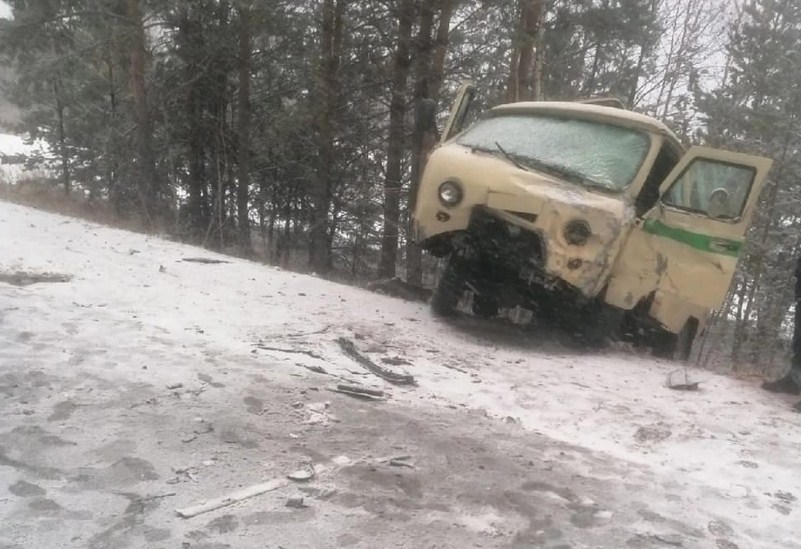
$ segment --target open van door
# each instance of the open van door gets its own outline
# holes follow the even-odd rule
[[[455,101],[452,105],[449,117],[440,139],[441,144],[458,134],[464,129],[464,125],[470,112],[470,108],[476,95],[476,86],[471,82],[467,81],[462,84],[457,93]]]
[[[772,163],[772,159],[702,147],[693,147],[685,155],[660,186],[660,202],[637,222],[616,261],[607,290],[606,302],[630,310],[644,297],[655,294],[648,313],[670,332],[680,333],[690,317],[695,317],[703,326],[711,310],[720,308],[728,291],[754,210]]]

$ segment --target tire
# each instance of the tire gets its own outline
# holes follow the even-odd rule
[[[585,310],[578,328],[577,335],[583,345],[591,349],[601,349],[606,347],[612,337],[616,336],[619,331],[623,316],[623,311],[616,308],[601,304],[594,304]]]
[[[465,278],[462,267],[458,258],[452,255],[446,261],[445,266],[436,287],[433,292],[431,302],[431,306],[432,310],[436,315],[444,317],[450,317],[456,315],[456,308],[464,292],[465,286]]]
[[[678,334],[674,334],[666,330],[659,329],[652,334],[651,349],[652,355],[658,358],[673,360],[677,354],[678,342]]]
[[[473,294],[472,311],[475,316],[487,319],[492,318],[497,316],[499,311],[499,302],[495,297],[477,294]]]
[[[693,342],[698,328],[698,323],[696,319],[692,318],[687,321],[682,329],[678,334],[674,334],[666,330],[660,330],[653,335],[652,348],[652,353],[655,357],[683,362],[689,360],[691,354]]]

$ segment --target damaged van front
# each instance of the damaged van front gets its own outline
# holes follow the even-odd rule
[[[679,347],[690,349],[685,341],[706,324],[710,311],[719,307],[731,279],[742,240],[770,160],[698,147],[686,152],[668,128],[652,118],[613,107],[571,102],[533,102],[513,103],[494,108],[464,132],[460,127],[471,90],[465,87],[455,105],[441,144],[430,156],[421,183],[414,218],[415,239],[424,249],[447,260],[431,301],[436,313],[450,315],[468,290],[473,313],[490,318],[501,308],[524,306],[538,315],[567,323],[589,340],[598,340],[624,325],[630,334],[650,334],[652,345],[671,355]],[[696,284],[707,285],[714,298],[701,297],[672,283],[676,269],[694,273]],[[681,239],[672,238],[671,229],[717,241],[722,249],[700,249],[690,236],[676,249]],[[683,172],[703,167],[696,182],[681,182]],[[713,211],[714,201],[723,203],[724,213]],[[709,268],[687,264],[704,260]],[[675,184],[685,185],[682,197]]]

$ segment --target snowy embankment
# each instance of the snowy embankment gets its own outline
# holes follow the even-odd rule
[[[631,464],[628,478],[601,469],[577,471],[578,478],[594,478],[620,485],[653,477],[680,500],[652,505],[653,512],[698,525],[729,524],[733,529],[717,547],[801,547],[798,541],[801,488],[801,416],[790,411],[791,400],[765,394],[752,384],[704,372],[689,373],[701,383],[699,392],[678,392],[665,387],[666,378],[678,365],[614,351],[598,354],[578,353],[561,344],[555,333],[524,333],[510,326],[464,318],[446,323],[432,316],[424,304],[407,302],[153,238],[112,229],[0,202],[0,278],[47,272],[69,277],[69,282],[18,287],[0,282],[0,331],[4,315],[19,331],[49,338],[51,367],[67,367],[87,356],[103,352],[111,365],[104,375],[125,384],[146,373],[148,384],[177,386],[195,374],[195,364],[181,357],[201,343],[221,361],[245,361],[267,356],[276,363],[268,375],[272,383],[301,384],[322,372],[335,381],[359,382],[391,393],[392,401],[406,405],[480,411],[505,425],[581,448],[616,465]],[[343,353],[336,340],[345,336],[374,361],[415,376],[417,387],[392,386],[365,372]],[[145,348],[154,341],[175,352],[162,358],[162,368],[143,362],[123,349]],[[0,352],[0,358],[25,355],[29,340],[24,337]],[[71,332],[92,333],[93,348],[73,348]],[[219,263],[184,261],[196,257],[216,259]],[[708,540],[684,547],[715,547]]]

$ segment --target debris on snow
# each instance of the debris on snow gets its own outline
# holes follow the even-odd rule
[[[397,357],[383,357],[381,360],[382,363],[394,366],[409,365],[413,365],[407,359],[395,356]]]
[[[297,338],[306,337],[312,335],[319,335],[325,333],[333,326],[329,324],[322,328],[322,329],[310,332],[301,332],[286,334],[285,338],[286,337],[291,338]]]
[[[414,469],[416,468],[413,463],[407,461],[406,459],[411,457],[409,456],[401,456],[405,459],[398,459],[398,458],[390,460],[388,463],[390,466],[401,467],[405,467],[409,468]]]
[[[365,387],[359,386],[342,384],[338,384],[337,387],[340,391],[356,393],[367,395],[374,397],[380,398],[385,396],[385,392],[381,390],[371,389]]]
[[[299,364],[306,369],[315,373],[326,375],[331,375],[325,369],[320,366],[311,365],[307,365]]]
[[[660,535],[654,535],[648,536],[653,540],[668,546],[681,547],[684,545],[681,537],[677,535],[673,534],[664,534]]]
[[[19,271],[5,272],[7,271],[0,271],[0,282],[2,282],[16,286],[25,286],[42,283],[67,283],[73,278],[69,275],[54,273],[38,273]]]
[[[394,461],[398,462],[401,461],[406,461],[412,458],[412,456],[407,454],[402,455],[390,456],[383,457],[376,460],[375,461],[380,464],[389,463]]]
[[[277,489],[287,485],[286,479],[274,479],[263,483],[257,484],[237,491],[229,495],[213,499],[197,505],[181,509],[176,509],[176,514],[180,517],[186,519],[225,507],[233,504]]]
[[[361,387],[349,385],[337,385],[337,387],[329,389],[329,391],[344,394],[356,398],[367,400],[384,400],[384,393],[381,391],[373,390],[369,390]],[[375,393],[382,393],[379,395]]]
[[[376,364],[357,350],[353,342],[341,336],[337,341],[345,354],[377,376],[393,384],[406,385],[416,385],[414,377],[408,374],[401,374],[394,372]]]
[[[684,372],[684,380],[674,381],[674,374],[681,373],[679,370],[675,370],[668,373],[666,384],[667,387],[674,390],[685,391],[698,391],[699,389],[700,382],[690,380],[688,372],[685,368]]]
[[[291,497],[287,499],[285,506],[289,508],[303,509],[309,507],[305,503],[303,497]]]
[[[260,343],[255,345],[257,349],[275,352],[291,354],[303,354],[319,360],[326,360],[322,356],[312,351],[300,349],[290,349],[274,347],[267,346]]]
[[[180,261],[189,262],[204,264],[226,264],[231,262],[229,261],[198,257],[189,257],[187,258],[181,258],[183,259]]]
[[[287,475],[287,478],[293,481],[298,482],[305,482],[310,480],[314,478],[316,474],[313,465],[311,465],[303,469],[298,470]]]
[[[177,484],[183,482],[197,482],[196,469],[192,467],[188,467],[186,468],[181,468],[173,470],[175,477],[166,481],[169,485]]]

